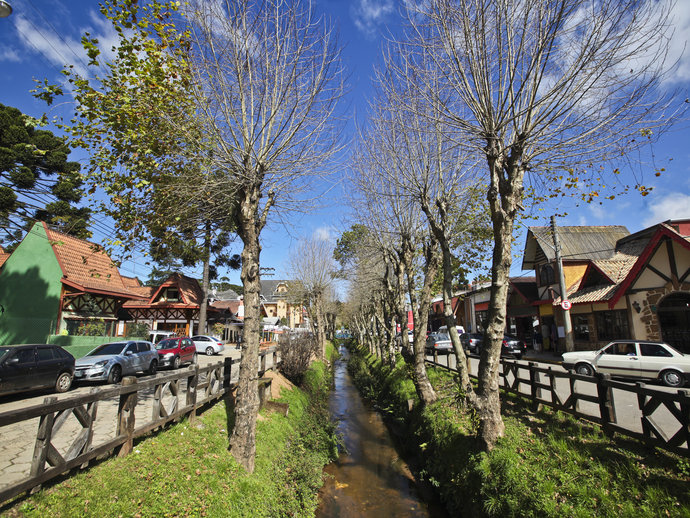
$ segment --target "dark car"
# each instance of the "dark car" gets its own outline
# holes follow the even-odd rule
[[[0,346],[0,395],[39,389],[52,388],[57,392],[65,392],[70,389],[75,371],[75,360],[72,355],[59,346],[46,344]]]
[[[509,355],[513,356],[517,359],[521,359],[523,355],[526,351],[526,347],[525,343],[521,340],[515,337],[508,335],[504,335],[502,343],[501,351],[501,355]]]
[[[460,339],[464,349],[469,351],[473,353],[478,353],[481,347],[482,343],[483,335],[478,333],[464,333],[460,335]]]
[[[162,340],[155,346],[159,357],[159,365],[162,367],[171,367],[175,369],[179,368],[182,363],[197,364],[197,352],[193,341],[188,337],[176,337]]]

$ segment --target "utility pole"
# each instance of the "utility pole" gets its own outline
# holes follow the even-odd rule
[[[570,311],[564,303],[567,299],[567,294],[561,254],[561,251],[556,223],[555,216],[551,216],[551,224],[556,257],[559,279],[559,283],[561,295],[561,307],[563,311],[566,349],[567,352],[574,351],[574,343]]]

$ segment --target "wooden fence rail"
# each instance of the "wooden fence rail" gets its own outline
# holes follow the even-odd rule
[[[642,383],[631,384],[614,380],[607,374],[597,374],[593,377],[557,370],[552,367],[544,367],[535,362],[521,363],[514,360],[501,359],[501,388],[531,401],[533,411],[544,405],[599,424],[607,435],[617,433],[640,440],[651,446],[655,446],[685,456],[690,455],[690,390],[670,392],[649,387]],[[617,420],[614,390],[635,394],[641,414],[641,433],[621,425]],[[661,409],[666,410],[665,417],[672,416],[674,426],[662,428],[655,420],[655,412]],[[426,360],[429,364],[456,372],[450,365],[450,354],[446,356],[445,366],[435,353],[434,360]],[[596,395],[585,393],[577,388],[595,385]],[[583,403],[588,403],[593,412],[582,411]],[[469,373],[472,378],[477,379],[475,374]]]
[[[103,388],[93,388],[89,394],[59,400],[53,396],[46,398],[42,404],[16,410],[0,413],[0,428],[32,419],[39,418],[30,470],[27,477],[0,489],[0,504],[26,491],[38,489],[43,483],[76,467],[86,467],[91,459],[106,456],[119,447],[118,456],[124,456],[131,452],[135,439],[185,417],[193,421],[199,408],[218,400],[234,388],[232,381],[233,367],[239,363],[239,359],[225,358],[224,362],[220,362],[202,367],[194,365],[186,369],[144,380],[133,377],[125,377],[119,386]],[[94,445],[94,432],[99,404],[116,402],[115,436]],[[64,424],[73,417],[82,429],[74,436],[60,438],[68,443],[62,454],[54,444]],[[142,423],[136,421],[136,408],[151,392],[153,396],[153,411],[150,418]],[[260,377],[267,371],[266,356],[272,356],[272,361],[269,370],[278,368],[277,348],[273,347],[260,352]]]

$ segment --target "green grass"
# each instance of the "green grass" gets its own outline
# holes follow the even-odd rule
[[[472,412],[460,405],[455,380],[446,370],[430,368],[429,376],[440,397],[438,402],[426,409],[408,413],[406,400],[416,398],[408,367],[400,361],[393,371],[368,356],[353,355],[349,366],[356,382],[392,419],[406,426],[403,441],[408,451],[420,457],[420,474],[435,485],[450,512],[466,516],[575,517],[603,516],[628,517],[690,516],[690,461],[621,436],[612,439],[604,435],[598,426],[549,409],[534,413],[523,398],[502,394],[502,411],[507,432],[490,453],[482,452],[476,439],[477,421]]]
[[[111,458],[22,500],[4,512],[3,516],[52,517],[111,516],[165,517],[175,516],[243,517],[312,516],[318,502],[316,494],[322,483],[322,467],[337,455],[336,441],[327,413],[326,397],[329,382],[328,371],[317,361],[308,374],[310,390],[295,389],[283,392],[280,400],[290,404],[288,417],[262,412],[257,427],[256,466],[253,474],[247,474],[234,460],[228,451],[228,417],[224,403],[217,404],[192,423],[184,421],[153,437],[140,441],[129,456],[122,458]]]

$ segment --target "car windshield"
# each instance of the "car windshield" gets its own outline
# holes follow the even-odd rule
[[[449,334],[445,333],[438,333],[437,336],[437,340],[442,341],[446,341],[450,340]]]
[[[126,342],[122,342],[118,343],[111,343],[102,345],[95,349],[90,352],[87,356],[113,355],[121,354],[127,344]]]
[[[165,339],[156,344],[156,349],[166,349],[175,348],[177,344],[177,339]]]

